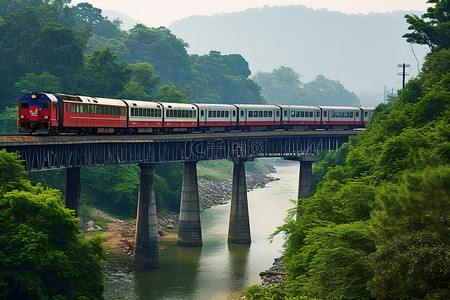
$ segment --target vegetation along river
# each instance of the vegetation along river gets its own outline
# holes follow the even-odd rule
[[[206,210],[201,213],[203,247],[188,248],[176,245],[176,232],[163,238],[160,244],[166,249],[160,257],[160,269],[151,270],[121,271],[107,272],[105,283],[105,299],[238,299],[241,290],[248,286],[261,283],[259,273],[270,268],[275,258],[280,257],[283,241],[282,236],[276,236],[271,244],[267,239],[283,221],[287,214],[287,210],[294,207],[290,199],[294,199],[297,194],[299,162],[278,161],[274,166],[278,172],[270,175],[281,180],[271,181],[264,188],[252,190],[248,194],[250,225],[252,241],[251,245],[239,245],[227,244],[227,240],[230,204],[219,205]]]

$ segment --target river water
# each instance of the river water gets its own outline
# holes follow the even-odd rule
[[[153,270],[140,270],[128,272],[106,272],[105,287],[105,299],[136,299],[140,300],[149,299],[208,299],[238,299],[241,290],[248,286],[261,283],[259,273],[271,267],[275,258],[280,257],[284,240],[281,235],[276,236],[270,244],[268,238],[282,223],[287,214],[287,210],[295,205],[289,200],[297,197],[299,166],[298,162],[280,161],[274,163],[277,172],[269,175],[280,179],[268,183],[265,188],[257,189],[248,192],[248,199],[251,235],[252,239],[251,245],[236,245],[227,243],[230,203],[213,207],[202,212],[201,217],[203,247],[188,248],[176,245],[176,232],[163,238],[159,244],[166,249],[160,257],[160,268]]]

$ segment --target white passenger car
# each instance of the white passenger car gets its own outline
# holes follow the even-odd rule
[[[127,100],[122,100],[127,104],[128,108],[128,126],[129,130],[139,133],[145,132],[147,133],[156,132],[160,130],[163,126],[163,119],[162,112],[163,108],[161,104],[156,102],[145,101]]]

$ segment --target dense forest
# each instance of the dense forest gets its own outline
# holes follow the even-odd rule
[[[287,237],[283,256],[287,272],[286,289],[251,287],[244,292],[248,299],[448,299],[450,277],[449,228],[450,198],[450,136],[449,113],[450,97],[449,0],[428,0],[433,5],[422,18],[412,15],[406,16],[411,32],[404,36],[409,42],[430,46],[430,52],[419,76],[411,80],[392,103],[380,105],[368,128],[336,152],[323,155],[323,159],[315,168],[316,194],[311,198],[299,200],[298,208],[278,231]],[[100,10],[87,3],[70,6],[69,0],[0,0],[0,88],[2,92],[0,125],[3,131],[15,129],[4,120],[15,120],[17,100],[23,92],[34,90],[95,95],[105,97],[177,102],[263,103],[283,101],[292,104],[341,104],[330,102],[330,95],[341,94],[347,105],[359,105],[359,100],[338,82],[318,75],[313,82],[304,84],[290,67],[281,67],[270,73],[257,72],[252,79],[247,61],[239,54],[224,55],[216,50],[204,55],[189,55],[186,50],[188,44],[174,35],[166,28],[148,28],[140,23],[127,32],[120,29],[121,21],[104,18]],[[43,187],[64,187],[64,170],[25,175],[18,157],[0,151],[0,299],[18,295],[24,298],[80,298],[80,290],[89,298],[101,298],[103,279],[101,268],[102,250],[100,240],[81,240],[75,217],[62,206],[60,192]],[[83,201],[123,216],[135,217],[139,178],[137,165],[82,168]],[[180,164],[158,164],[155,174],[157,203],[160,208],[179,211],[182,169]],[[310,97],[307,101],[298,95]]]
[[[411,15],[405,16],[412,32],[403,35],[410,42],[428,45],[431,51],[418,77],[410,80],[393,103],[379,105],[366,131],[353,138],[336,152],[326,154],[314,170],[317,191],[313,197],[300,199],[297,208],[279,229],[277,233],[285,233],[286,241],[283,256],[286,268],[287,282],[284,290],[277,287],[263,288],[254,285],[245,290],[246,299],[450,299],[450,197],[450,26],[449,1],[429,0],[432,5],[422,17]]]

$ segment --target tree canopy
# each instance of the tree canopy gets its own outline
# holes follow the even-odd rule
[[[39,184],[34,186],[24,178],[23,167],[17,156],[2,150],[0,154],[0,285],[0,299],[101,299],[104,287],[103,281],[104,277],[102,269],[103,248],[99,239],[82,239],[78,224],[79,220],[74,216],[74,212],[65,208],[62,203],[60,191],[44,188]]]

